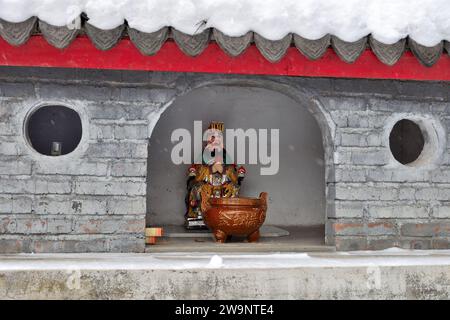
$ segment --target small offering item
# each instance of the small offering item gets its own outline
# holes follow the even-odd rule
[[[60,142],[52,142],[51,149],[51,155],[54,156],[60,156],[62,152],[62,143]]]
[[[162,237],[163,233],[163,228],[159,227],[151,227],[145,229],[146,244],[154,245],[155,244],[158,237]]]

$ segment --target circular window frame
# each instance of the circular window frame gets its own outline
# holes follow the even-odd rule
[[[418,115],[409,113],[407,114],[396,114],[390,118],[387,122],[385,133],[385,140],[387,143],[386,147],[387,147],[390,157],[390,163],[386,166],[406,168],[435,168],[439,163],[446,145],[446,133],[440,121],[432,115]],[[411,121],[417,125],[421,131],[424,141],[424,145],[422,150],[416,160],[406,164],[403,164],[396,159],[395,158],[391,150],[390,141],[390,135],[395,125],[402,120],[407,120]]]
[[[40,102],[31,106],[26,112],[22,118],[22,138],[29,152],[34,158],[38,160],[59,161],[67,159],[79,158],[83,154],[84,154],[88,146],[89,134],[88,117],[84,107],[76,104],[68,104],[67,102],[55,100],[56,101],[48,101]],[[81,138],[76,148],[72,152],[62,155],[54,156],[43,154],[37,151],[32,145],[28,135],[27,125],[30,118],[35,112],[42,108],[48,106],[60,106],[68,108],[76,112],[81,120]]]

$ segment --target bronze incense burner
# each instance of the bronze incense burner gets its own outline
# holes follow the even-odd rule
[[[258,198],[248,198],[244,197],[228,198],[212,198],[206,199],[202,205],[202,211],[205,212],[204,216],[204,220],[206,224],[212,231],[217,242],[224,243],[228,236],[238,235],[239,236],[246,236],[249,242],[254,242],[258,241],[260,236],[259,229],[264,222],[266,216],[267,206],[267,200],[268,194],[263,191]]]

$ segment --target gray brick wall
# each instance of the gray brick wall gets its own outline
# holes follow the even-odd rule
[[[0,252],[81,252],[90,251],[143,252],[146,205],[148,138],[165,104],[196,87],[219,84],[262,87],[279,91],[295,99],[314,114],[323,132],[326,165],[327,209],[326,239],[340,250],[365,249],[382,249],[393,245],[408,248],[450,248],[450,137],[448,133],[450,122],[450,91],[448,83],[426,83],[379,80],[314,79],[281,77],[231,76],[199,74],[17,68],[2,67],[0,74]],[[75,152],[57,160],[37,155],[27,144],[22,134],[24,118],[35,105],[49,102],[61,102],[76,109],[82,117],[84,132],[80,145]],[[395,121],[405,117],[415,119],[431,130],[431,149],[424,165],[412,167],[400,165],[393,158],[388,145],[389,129]]]
[[[379,249],[394,246],[423,249],[448,247],[450,238],[448,214],[446,210],[450,196],[448,166],[447,120],[450,115],[450,104],[448,100],[449,86],[437,95],[433,84],[413,83],[423,95],[402,97],[395,93],[375,98],[378,87],[374,85],[373,92],[365,96],[353,95],[350,99],[346,98],[347,93],[343,96],[321,97],[322,102],[336,124],[336,133],[334,155],[335,173],[334,180],[327,181],[334,190],[334,206],[328,217],[328,236],[333,237],[337,248],[344,250],[369,249]],[[425,131],[428,124],[435,128],[436,141],[430,141],[434,146],[424,164],[408,166],[402,165],[393,158],[389,145],[389,133],[393,123],[403,117],[425,122]],[[373,82],[381,84],[387,81]]]

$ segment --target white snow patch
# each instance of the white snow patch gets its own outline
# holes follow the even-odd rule
[[[201,253],[137,254],[32,254],[0,255],[0,271],[17,270],[151,270],[155,269],[162,270],[197,270],[213,268],[232,269],[271,269],[325,267],[338,267],[399,266],[450,266],[450,250],[428,250],[424,251],[416,250],[395,251],[389,250],[387,252],[377,251],[370,252],[334,253],[287,253],[265,254],[223,254],[219,256],[214,254]]]
[[[35,15],[49,24],[57,26],[69,25],[83,11],[89,16],[89,23],[101,29],[113,29],[127,20],[130,26],[144,32],[154,32],[165,26],[171,26],[190,35],[200,32],[206,27],[215,27],[230,36],[240,36],[252,30],[271,40],[277,40],[289,33],[294,33],[309,39],[317,39],[328,33],[332,34],[346,41],[355,41],[370,34],[383,43],[390,44],[409,36],[424,46],[434,46],[442,40],[450,41],[450,0],[260,0],[84,0],[0,0],[0,18],[12,22],[21,22]]]
[[[423,250],[405,249],[397,247],[386,248],[388,249],[378,250],[366,250],[356,251],[342,252],[338,252],[338,254],[357,255],[357,256],[368,255],[375,255],[382,256],[391,255],[391,256],[395,255],[399,256],[401,255],[426,256],[434,253],[436,251],[430,250]]]
[[[222,257],[218,255],[214,255],[211,259],[206,267],[207,268],[220,268],[224,266]]]

